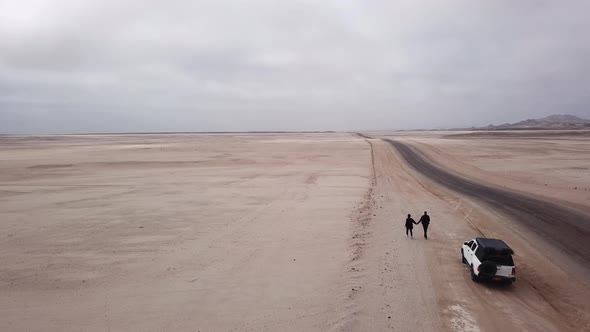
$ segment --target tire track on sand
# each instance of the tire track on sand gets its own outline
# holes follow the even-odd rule
[[[376,185],[375,158],[373,145],[369,139],[364,139],[370,147],[371,153],[371,176],[368,190],[364,194],[362,200],[352,213],[350,217],[352,234],[349,245],[351,252],[350,260],[347,265],[347,273],[350,274],[343,286],[343,293],[341,293],[340,298],[343,303],[343,309],[340,314],[331,325],[330,331],[343,331],[354,330],[358,323],[358,318],[357,314],[361,308],[359,306],[356,300],[362,290],[365,283],[365,269],[360,261],[360,259],[367,245],[367,242],[371,235],[369,227],[373,215],[375,202],[374,193],[374,189]]]

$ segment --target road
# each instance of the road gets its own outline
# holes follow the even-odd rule
[[[488,186],[466,179],[434,165],[409,145],[389,139],[384,139],[396,148],[406,161],[410,165],[417,171],[433,181],[461,194],[473,197],[482,202],[487,204],[511,217],[515,221],[523,224],[553,244],[565,251],[571,257],[586,265],[590,265],[590,216],[563,206],[510,191]]]
[[[520,277],[514,287],[497,287],[492,284],[479,284],[471,281],[467,267],[459,259],[460,243],[481,234],[469,223],[473,216],[466,217],[462,210],[439,195],[430,185],[430,180],[416,175],[395,148],[383,140],[362,137],[371,145],[374,175],[370,198],[359,209],[368,219],[352,219],[358,227],[352,237],[360,247],[358,258],[353,260],[351,279],[355,288],[349,302],[350,314],[346,315],[335,331],[494,331],[498,330],[515,331],[570,331],[583,330],[589,326],[584,311],[588,300],[570,297],[567,303],[557,296],[550,296],[553,290],[563,291],[534,278],[533,273],[520,262],[539,262],[531,264],[548,266],[547,275],[563,281],[564,277],[546,262],[530,256],[524,256],[526,251],[519,246],[520,242],[508,237],[500,236],[517,247]],[[414,240],[406,237],[404,231],[404,219],[409,212],[416,218],[427,208],[432,218],[428,241],[422,237],[422,227],[414,227]],[[570,296],[572,290],[568,289],[562,293]]]
[[[375,149],[376,168],[378,172],[376,192],[383,192],[394,205],[393,211],[387,211],[391,216],[401,212],[398,206],[409,212],[425,207],[433,217],[428,244],[401,251],[405,253],[421,250],[428,257],[427,264],[439,314],[429,316],[433,326],[437,326],[437,318],[442,329],[456,331],[520,330],[549,331],[577,331],[590,329],[590,289],[587,284],[589,248],[588,216],[580,212],[521,193],[509,191],[457,175],[453,171],[436,166],[436,162],[425,157],[411,142],[363,137],[371,141]],[[513,287],[499,288],[486,284],[477,284],[470,281],[467,269],[459,263],[457,252],[461,241],[479,235],[502,238],[515,248],[518,280]],[[431,304],[432,299],[422,294],[419,306]],[[422,280],[420,288],[429,282]],[[411,265],[419,264],[414,258]]]

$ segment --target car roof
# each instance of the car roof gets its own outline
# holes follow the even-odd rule
[[[483,238],[479,237],[475,239],[479,245],[480,246],[486,251],[491,251],[496,252],[502,254],[514,254],[514,251],[503,241],[498,239],[488,238]]]

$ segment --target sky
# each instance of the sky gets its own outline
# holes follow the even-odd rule
[[[309,0],[185,1],[115,0],[0,0],[0,133],[56,133],[165,131],[346,130],[444,128],[497,124],[556,114],[572,114],[590,119],[590,1],[499,0],[436,1]]]

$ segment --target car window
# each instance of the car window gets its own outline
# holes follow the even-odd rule
[[[468,247],[470,247],[470,249],[474,241],[472,240],[467,243]]]
[[[485,258],[485,259],[493,262],[499,265],[512,266],[514,265],[513,260],[511,255],[490,255]]]
[[[475,251],[476,247],[477,247],[476,243],[472,243],[471,245],[471,249]]]
[[[485,251],[483,247],[476,246],[475,252],[475,256],[481,261],[485,260],[484,259]]]

